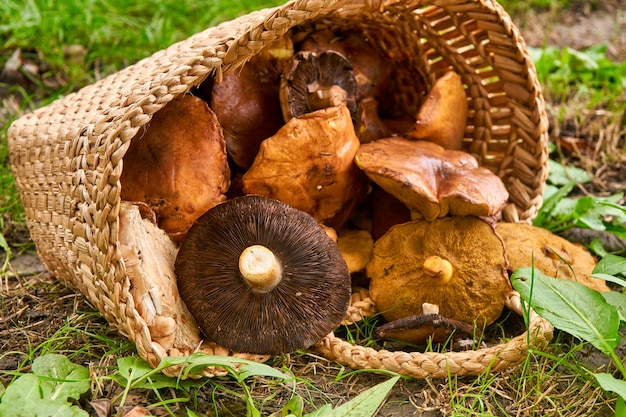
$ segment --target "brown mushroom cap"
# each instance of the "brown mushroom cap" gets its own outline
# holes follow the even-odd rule
[[[228,166],[222,130],[215,115],[204,101],[191,95],[184,95],[168,104],[161,110],[155,114],[145,130],[141,130],[132,141],[123,161],[124,165],[120,180],[122,185],[121,198],[127,201],[141,201],[146,203],[156,212],[159,227],[166,231],[175,241],[180,242],[193,222],[208,209],[225,200],[225,193],[229,186],[230,171]]]
[[[471,155],[461,151],[447,150],[436,144],[425,141],[414,141],[398,138],[388,138],[361,145],[356,156],[357,165],[378,185],[401,201],[412,210],[418,211],[428,221],[448,214],[462,216],[472,215],[477,216],[497,216],[508,201],[508,193],[501,179],[486,168],[478,166],[476,159]]]
[[[311,216],[286,204],[260,196],[243,196],[225,202],[215,207],[198,219],[181,245],[175,265],[180,294],[206,336],[220,345],[241,352],[264,354],[279,354],[307,347],[318,341],[340,324],[348,308],[351,290],[350,275],[336,244]],[[274,281],[266,285],[265,278],[249,277],[249,272],[259,271],[259,264],[246,266],[243,253],[257,245],[269,249],[276,261],[272,271],[279,270]],[[263,248],[258,255],[262,264],[268,259]]]
[[[447,149],[461,150],[467,120],[468,106],[466,94],[460,77],[457,73],[449,71],[436,81],[418,112],[416,121],[412,129],[406,133],[407,137],[431,141]]]
[[[285,122],[295,117],[328,107],[344,105],[349,109],[352,121],[356,119],[357,104],[356,99],[356,82],[352,70],[352,65],[343,55],[330,51],[317,53],[302,51],[294,55],[290,64],[286,68],[281,81],[280,92],[280,99],[283,117]]]
[[[327,108],[293,118],[273,136],[263,142],[253,164],[243,177],[244,193],[249,194],[258,194],[279,200],[310,214],[317,220],[331,226],[340,225],[366,192],[368,180],[354,163],[354,157],[360,144],[354,132],[348,109],[344,106]]]
[[[502,222],[497,225],[496,230],[504,241],[511,270],[515,270],[519,268],[534,266],[546,275],[559,278],[578,282],[598,291],[611,291],[604,280],[593,278],[591,276],[597,260],[583,246],[575,244],[545,229],[527,224],[509,223]]]
[[[242,168],[248,168],[252,163],[262,141],[276,133],[284,123],[279,98],[280,79],[285,66],[293,54],[293,46],[289,38],[285,37],[265,47],[259,54],[255,56],[238,71],[225,73],[222,81],[213,85],[210,97],[210,107],[215,113],[224,131],[228,155],[236,165]]]
[[[451,217],[427,221],[415,221],[394,226],[386,234],[376,241],[366,272],[370,279],[370,296],[383,316],[390,321],[421,314],[423,303],[438,305],[441,316],[471,324],[475,321],[478,327],[491,323],[498,318],[503,309],[506,297],[512,290],[508,277],[504,246],[491,225],[480,219],[471,217]]]

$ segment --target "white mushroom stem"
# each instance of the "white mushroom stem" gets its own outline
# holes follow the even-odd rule
[[[280,283],[282,276],[282,268],[280,263],[276,258],[272,251],[261,245],[253,245],[245,249],[240,256],[239,261],[239,269],[246,282],[254,289],[261,292],[269,292]]]
[[[422,314],[426,315],[429,314],[439,314],[439,307],[437,304],[423,303],[422,306]]]
[[[453,275],[454,269],[452,265],[449,261],[438,256],[430,256],[424,260],[423,267],[424,272],[428,275],[434,278],[438,278],[440,281],[440,283],[445,283],[449,282]]]

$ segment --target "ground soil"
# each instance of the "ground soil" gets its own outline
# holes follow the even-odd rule
[[[51,278],[28,243],[28,234],[23,226],[17,225],[8,231],[7,240],[23,251],[15,253],[11,265],[13,273],[0,281],[2,300],[0,314],[0,381],[6,384],[11,380],[10,372],[22,368],[31,356],[61,349],[72,353],[72,360],[89,367],[95,376],[110,373],[118,355],[128,355],[134,352],[134,347],[108,326],[83,297]],[[541,380],[522,366],[495,375],[476,378],[401,380],[377,415],[384,416],[424,416],[431,417],[451,415],[452,402],[463,402],[475,410],[482,409],[485,415],[505,416],[558,415],[612,416],[612,399],[571,372],[565,364],[561,364],[554,377]],[[534,46],[551,45],[584,48],[606,41],[611,56],[620,61],[626,60],[626,2],[613,0],[576,4],[566,12],[529,12],[514,16],[528,45]],[[344,402],[388,377],[371,373],[357,373],[338,379],[349,370],[310,353],[299,353],[271,359],[269,364],[287,369],[311,382],[276,388],[268,381],[261,379],[253,383],[252,394],[257,401],[263,402],[263,415],[278,411],[293,392],[297,392],[309,401],[307,411],[326,402],[337,404]],[[623,129],[613,147],[619,152],[610,154],[592,143],[590,153],[573,150],[565,155],[572,163],[593,169],[596,176],[583,192],[601,195],[626,190],[626,160]],[[158,401],[150,390],[134,390],[123,408],[111,401],[122,389],[114,383],[104,382],[93,386],[91,393],[81,401],[92,416],[107,416],[109,412],[124,414],[137,406],[148,406]],[[200,415],[245,415],[245,403],[211,384],[195,392]],[[589,347],[573,353],[571,361],[593,370],[614,371],[605,356]],[[551,125],[552,140],[566,142],[567,137],[588,142],[599,139],[595,134],[581,135],[575,125]],[[544,369],[546,375],[554,375],[554,362],[546,355],[535,353],[530,362],[534,368]],[[557,334],[560,343],[550,355],[561,355],[578,344],[565,334]],[[217,383],[236,392],[242,392],[233,381],[219,379]],[[158,406],[150,408],[152,415],[166,415],[165,407]],[[170,408],[180,415],[185,415],[184,406],[173,404]],[[162,393],[167,399],[176,396],[174,390]],[[264,401],[271,394],[273,399]]]

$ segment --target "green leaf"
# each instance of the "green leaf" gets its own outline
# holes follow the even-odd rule
[[[32,366],[32,370],[35,375],[46,378],[41,380],[41,385],[43,389],[49,389],[45,396],[53,400],[60,399],[64,400],[68,398],[79,399],[82,394],[90,389],[91,381],[88,369],[80,365],[72,363],[66,356],[58,354],[48,354],[36,358],[33,362]]]
[[[136,356],[129,356],[127,357],[118,358],[117,363],[118,369],[114,376],[114,377],[122,386],[126,387],[129,383],[135,385],[136,382],[146,377],[154,371],[146,361]]]
[[[522,299],[530,304],[535,311],[557,328],[569,333],[574,336],[589,342],[604,353],[610,355],[619,342],[619,316],[616,308],[605,301],[604,297],[598,292],[576,282],[548,277],[535,268],[522,268],[515,271],[511,278],[512,286],[519,292]]]
[[[325,404],[325,405],[310,413],[308,413],[303,417],[325,417],[334,416],[331,404]]]
[[[603,390],[609,392],[613,392],[619,395],[622,399],[626,399],[626,381],[617,379],[613,375],[606,373],[596,373],[595,376],[599,384]]]
[[[571,166],[565,166],[551,159],[548,160],[549,176],[548,181],[554,185],[566,185],[571,182],[578,183],[585,183],[589,181],[593,178],[593,175],[582,169]]]
[[[615,291],[609,291],[607,292],[602,292],[601,294],[609,304],[613,305],[617,310],[621,323],[626,323],[626,295],[622,293]]]
[[[28,416],[35,417],[89,417],[87,412],[71,404],[65,399],[60,398],[52,399],[43,397],[43,393],[40,384],[40,379],[37,375],[31,374],[24,374],[8,386],[0,404],[0,417]]]
[[[387,396],[390,391],[400,378],[398,375],[386,381],[379,384],[363,392],[351,400],[334,409],[332,413],[328,416],[337,417],[370,417],[374,415]]]
[[[626,405],[625,401],[623,397],[618,397],[618,398],[615,405],[615,417],[626,417]]]
[[[281,411],[281,416],[284,417],[302,417],[304,409],[304,402],[301,396],[297,395],[290,399]]]
[[[573,188],[576,184],[575,182],[570,182],[560,188],[549,197],[550,198],[545,199],[536,217],[532,223],[536,226],[543,227],[545,225],[552,215],[553,210],[561,200],[565,198],[571,192]]]
[[[607,254],[602,258],[594,268],[592,272],[592,276],[595,277],[599,274],[608,275],[626,275],[626,259],[625,257],[609,254]]]

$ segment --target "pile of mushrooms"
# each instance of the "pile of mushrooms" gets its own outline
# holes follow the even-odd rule
[[[532,236],[520,226],[498,222],[509,195],[500,178],[462,150],[468,106],[462,79],[451,70],[424,93],[417,113],[394,107],[389,90],[394,69],[367,38],[323,30],[304,34],[296,32],[267,46],[238,71],[225,74],[221,81],[207,80],[191,92],[169,102],[133,139],[123,160],[120,246],[141,311],[153,337],[169,347],[176,347],[176,320],[185,320],[202,332],[203,338],[235,351],[259,354],[279,354],[311,346],[338,326],[346,316],[352,291],[361,293],[366,286],[377,309],[388,322],[377,330],[378,336],[421,343],[430,338],[443,341],[452,334],[470,337],[498,319],[512,290],[508,277],[512,267],[527,266],[527,247],[551,255],[544,240],[528,240],[516,247],[516,233]],[[561,259],[578,260],[571,247],[554,246]],[[590,282],[588,266],[564,277]],[[155,276],[167,276],[169,284],[155,283]],[[543,272],[563,276],[563,268]]]

